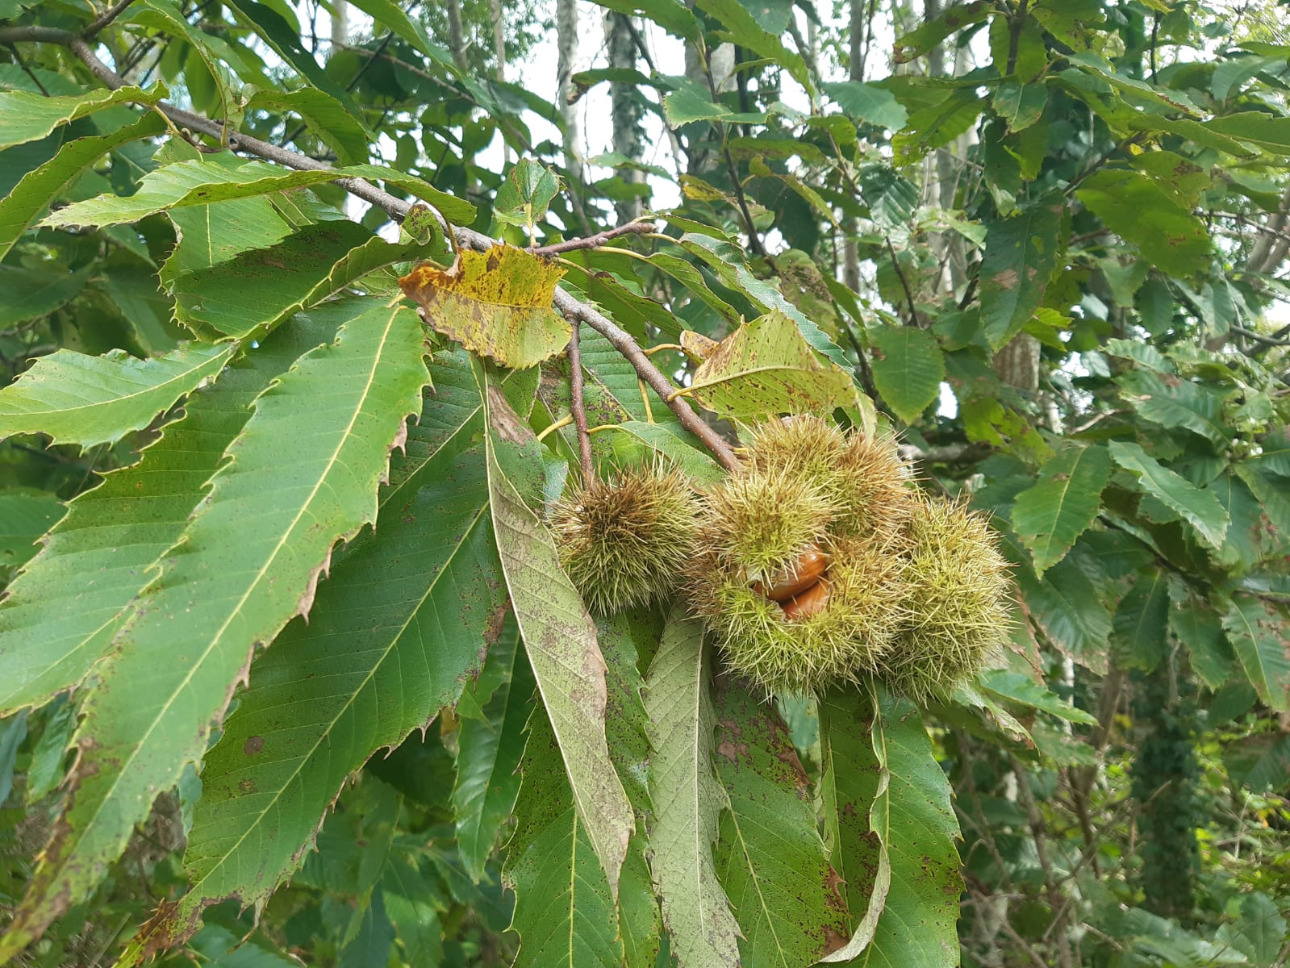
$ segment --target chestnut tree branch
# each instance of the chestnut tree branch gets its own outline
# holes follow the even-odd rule
[[[570,366],[571,413],[576,429],[579,447],[580,463],[584,487],[589,486],[594,478],[594,471],[584,399],[584,378],[581,362],[579,341],[581,322],[575,319],[571,321],[571,338],[568,348],[568,355]]]
[[[572,239],[545,246],[535,247],[530,250],[535,254],[543,256],[551,256],[571,251],[597,248],[616,238],[631,234],[646,234],[654,231],[655,225],[649,220],[638,220],[585,237]]]
[[[685,399],[675,395],[671,381],[652,363],[635,339],[592,305],[579,301],[564,289],[556,289],[553,305],[572,323],[583,322],[606,338],[675,414],[682,427],[697,437],[727,470],[737,470],[740,464],[729,444],[693,410]],[[175,124],[222,141],[232,148],[297,170],[329,170],[332,166],[247,135],[228,130],[224,124],[160,101],[155,106]],[[125,86],[126,81],[99,58],[90,45],[79,36],[64,30],[40,27],[0,28],[0,43],[45,42],[66,45],[106,86],[115,89]],[[401,222],[415,203],[400,199],[360,178],[336,178],[335,183]],[[496,243],[491,237],[464,226],[450,226],[440,213],[428,206],[446,233],[450,232],[458,245],[485,251]]]

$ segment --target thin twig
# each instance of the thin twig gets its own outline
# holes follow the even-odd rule
[[[81,35],[84,39],[91,39],[112,22],[135,0],[120,0],[110,7],[84,30]]]
[[[914,298],[889,236],[883,236],[892,260],[893,266],[906,297],[909,307],[910,317],[908,325],[918,327],[918,317]]]
[[[656,226],[650,221],[634,221],[629,223],[585,237],[568,240],[550,245],[531,248],[532,253],[543,256],[550,256],[571,251],[597,248],[616,238],[631,234],[644,234],[652,232]]]
[[[576,319],[571,321],[571,338],[568,347],[568,355],[571,372],[570,384],[571,392],[571,412],[576,428],[579,447],[580,463],[584,486],[589,486],[594,478],[594,471],[584,398],[584,378],[580,356],[579,337],[581,322]]]

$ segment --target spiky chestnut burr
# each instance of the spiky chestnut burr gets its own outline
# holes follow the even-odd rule
[[[812,694],[841,683],[852,682],[879,669],[903,620],[902,603],[906,596],[900,581],[902,562],[898,548],[873,542],[843,539],[835,543],[827,572],[796,596],[777,602],[742,578],[721,569],[711,555],[701,562],[688,588],[692,606],[721,647],[728,667],[769,694]]]
[[[687,479],[679,470],[646,465],[620,470],[607,479],[594,479],[561,500],[552,511],[551,526],[563,567],[593,614],[606,615],[656,600],[673,592],[694,552],[699,505]]]
[[[837,508],[833,530],[836,534],[885,540],[900,531],[910,512],[912,497],[909,472],[889,436],[871,437],[857,430],[848,435],[828,421],[809,415],[798,415],[764,422],[751,430],[748,456],[752,466],[768,473],[793,473],[816,485]]]
[[[802,476],[781,470],[766,471],[750,468],[728,478],[708,493],[698,539],[701,559],[719,570],[746,583],[758,581],[776,584],[794,569],[801,555],[810,548],[818,549],[838,508],[818,487]]]
[[[884,678],[892,688],[919,702],[950,696],[956,685],[972,677],[1006,640],[1009,626],[1009,599],[1010,581],[1007,562],[999,552],[985,516],[956,503],[918,493],[907,526],[908,543],[903,572],[903,584],[907,590],[903,608],[908,617],[884,660]]]

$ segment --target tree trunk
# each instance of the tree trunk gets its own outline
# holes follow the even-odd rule
[[[501,0],[490,0],[490,9],[493,20],[493,39],[496,61],[496,78],[498,82],[505,82],[507,64],[505,47],[504,12]]]
[[[465,52],[464,34],[459,0],[446,0],[446,9],[449,31],[449,40],[450,52],[454,62],[460,71],[466,72],[468,68]]]
[[[612,151],[638,163],[642,157],[641,107],[635,97],[634,84],[612,82],[610,86],[612,135]],[[609,67],[619,69],[636,69],[637,53],[633,24],[627,15],[608,11],[603,20]],[[635,196],[614,202],[619,221],[625,223],[639,217],[641,210],[641,200]],[[639,184],[642,180],[642,172],[631,169],[621,169],[620,180],[630,185]]]
[[[333,0],[332,6],[333,12],[331,24],[331,40],[333,49],[337,50],[345,46],[348,42],[349,37],[348,20],[348,0]]]
[[[564,151],[566,166],[571,180],[580,184],[582,180],[581,141],[578,111],[576,105],[571,104],[569,97],[572,88],[571,77],[574,72],[578,48],[578,25],[577,0],[557,0],[556,11],[556,21],[558,56],[556,101],[565,124]]]

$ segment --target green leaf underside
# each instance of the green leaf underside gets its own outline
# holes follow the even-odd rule
[[[782,312],[774,311],[746,324],[719,344],[697,370],[688,392],[705,408],[724,416],[733,417],[774,412],[819,412],[846,405],[853,397],[851,377],[832,362],[821,362],[805,341],[797,325]]]
[[[185,765],[198,761],[257,644],[270,641],[294,614],[309,612],[316,583],[337,538],[349,537],[375,518],[376,486],[387,467],[389,448],[400,440],[405,416],[420,411],[420,390],[427,381],[421,325],[412,311],[355,300],[327,308],[344,320],[335,343],[311,351],[256,401],[255,410],[178,543],[166,556],[114,641],[116,651],[98,669],[75,742],[82,752],[69,783],[76,791],[46,850],[0,949],[0,961],[22,949],[70,904],[86,896],[125,846],[134,824],[145,818],[156,796],[176,783]]]
[[[962,886],[956,842],[960,834],[953,810],[948,779],[936,760],[930,738],[917,709],[910,702],[885,696],[880,697],[881,727],[873,733],[875,750],[880,745],[890,779],[887,796],[875,802],[870,823],[882,833],[891,861],[891,884],[873,941],[854,965],[899,968],[956,968],[960,954],[956,923]]]
[[[117,440],[129,432],[142,429],[184,395],[216,376],[237,349],[235,344],[210,345],[190,343],[160,357],[140,360],[117,350],[100,358],[62,349],[40,359],[14,383],[0,391],[0,438],[21,433],[46,433],[57,443],[72,443],[87,447]]]
[[[333,338],[336,324],[299,320],[232,365],[216,384],[195,393],[186,404],[184,418],[163,428],[160,439],[144,451],[138,463],[106,475],[103,484],[71,501],[66,518],[52,531],[46,547],[11,584],[0,611],[0,711],[41,705],[59,691],[76,685],[115,636],[132,601],[150,579],[150,569],[178,540],[202,495],[203,486],[219,467],[224,452],[245,426],[255,398],[303,353]],[[79,588],[72,608],[62,596],[67,587]]]
[[[322,585],[307,624],[296,620],[252,667],[251,682],[202,771],[204,793],[196,811],[184,861],[193,884],[168,932],[180,937],[196,926],[202,907],[231,895],[258,906],[296,868],[344,780],[378,748],[395,746],[414,729],[427,727],[442,706],[454,702],[479,663],[483,646],[500,631],[501,575],[493,545],[480,440],[484,421],[477,411],[467,411],[459,432],[445,437],[397,491],[386,491],[375,535],[360,537],[338,561],[331,578]],[[439,392],[454,409],[460,395],[438,380]],[[280,716],[285,705],[297,711],[287,723]],[[472,379],[464,389],[478,401]],[[427,415],[439,407],[439,400],[427,404]]]
[[[1112,458],[1122,467],[1138,475],[1141,489],[1145,492],[1157,498],[1192,524],[1204,542],[1216,549],[1221,547],[1229,522],[1227,514],[1214,494],[1198,487],[1176,473],[1162,466],[1137,444],[1112,440],[1108,445]]]
[[[0,147],[8,147],[44,138],[60,126],[76,119],[109,107],[126,103],[153,104],[164,96],[164,90],[157,88],[147,91],[131,86],[113,90],[96,90],[82,95],[51,97],[24,91],[0,92]]]
[[[834,690],[820,699],[819,710],[823,778],[821,782],[825,822],[825,838],[830,847],[830,862],[845,885],[845,898],[853,919],[851,936],[845,945],[822,960],[832,963],[850,963],[871,944],[892,883],[890,857],[884,837],[888,830],[874,824],[889,815],[889,778],[880,723],[874,713],[872,702],[856,689]]]
[[[515,804],[520,785],[519,766],[524,747],[524,729],[531,708],[534,684],[513,617],[508,617],[500,639],[490,648],[487,660],[477,681],[465,690],[472,695],[473,712],[468,716],[465,699],[458,706],[459,726],[456,782],[452,793],[458,851],[466,871],[476,882],[484,876],[484,867]]]
[[[925,409],[938,398],[941,382],[945,376],[944,358],[934,336],[928,331],[906,326],[887,326],[870,332],[870,338],[876,349],[871,362],[876,388],[897,416],[908,423],[916,421]]]
[[[523,760],[523,780],[515,810],[516,830],[508,846],[505,881],[517,894],[512,927],[520,936],[520,948],[513,968],[619,968],[623,958],[613,894],[567,780],[561,747],[543,708],[534,708]]]
[[[561,568],[552,537],[502,471],[497,451],[532,436],[513,413],[500,391],[486,380],[481,362],[476,364],[476,373],[487,416],[487,456],[491,513],[504,575],[535,678],[563,756],[580,821],[606,873],[612,895],[617,893],[619,874],[634,825],[633,811],[610,759],[605,732],[607,689],[605,682],[606,665],[597,644],[596,631],[577,592]]]
[[[1233,649],[1250,682],[1261,699],[1276,711],[1284,713],[1290,710],[1290,643],[1290,623],[1283,610],[1252,596],[1236,595],[1221,620]]]
[[[727,682],[716,696],[717,733],[716,770],[728,794],[730,809],[722,815],[716,867],[742,933],[739,947],[744,968],[807,966],[843,943],[848,936],[846,911],[837,876],[827,861],[810,801],[807,778],[782,722],[771,706],[757,702],[743,687]]]
[[[654,810],[649,832],[650,865],[661,900],[663,918],[671,936],[671,947],[681,968],[696,966],[737,966],[739,928],[717,875],[713,855],[721,811],[727,802],[726,793],[714,772],[713,757],[715,718],[700,625],[677,608],[666,626],[647,678],[646,702],[654,748],[650,763],[650,787]]]
[[[0,198],[0,261],[4,258],[24,232],[75,179],[104,154],[132,141],[156,135],[165,130],[165,122],[159,114],[151,111],[136,122],[104,135],[82,137],[64,144],[56,156],[25,175],[9,195]]]
[[[138,191],[130,196],[101,196],[72,204],[50,215],[41,223],[55,227],[116,224],[136,221],[148,215],[167,210],[300,189],[342,178],[365,178],[384,181],[430,203],[452,222],[473,222],[475,211],[471,204],[435,189],[417,178],[376,166],[358,165],[335,169],[292,171],[263,162],[253,161],[235,166],[203,159],[193,159],[166,165],[149,173],[142,179]]]
[[[1041,470],[1039,483],[1018,494],[1012,513],[1013,524],[1022,543],[1031,551],[1036,573],[1040,574],[1064,557],[1076,540],[1094,521],[1099,510],[1101,492],[1110,478],[1112,463],[1109,452],[1098,446],[1072,446],[1048,461]]]
[[[220,264],[188,275],[176,284],[177,320],[191,327],[202,327],[226,336],[257,338],[294,313],[304,310],[341,290],[365,273],[412,254],[412,247],[389,244],[350,221],[328,221],[307,225],[274,247],[246,252]]]

